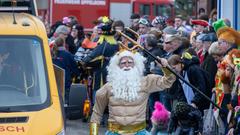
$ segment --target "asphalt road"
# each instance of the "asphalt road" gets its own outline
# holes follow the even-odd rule
[[[77,120],[67,120],[66,125],[67,125],[66,130],[66,135],[89,135],[89,124],[84,122],[83,123],[81,119]],[[104,127],[100,126],[99,131],[99,135],[104,135],[104,134],[106,131],[106,127]]]

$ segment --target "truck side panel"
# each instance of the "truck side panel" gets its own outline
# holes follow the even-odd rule
[[[80,24],[84,26],[86,28],[91,28],[94,26],[93,23],[99,16],[109,16],[109,5],[108,0],[105,0],[105,5],[94,5],[76,4],[61,4],[57,3],[53,0],[51,4],[52,6],[52,13],[50,13],[52,16],[52,22],[50,23],[54,24],[57,21],[62,21],[62,18],[65,16],[69,16],[71,15],[76,16]]]

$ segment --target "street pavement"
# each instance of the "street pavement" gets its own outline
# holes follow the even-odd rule
[[[85,122],[81,122],[83,121],[80,119],[76,120],[67,120],[66,125],[67,125],[66,128],[66,135],[89,135],[89,124]],[[99,131],[99,135],[104,135],[104,134],[106,131],[106,127],[104,127],[100,126]]]

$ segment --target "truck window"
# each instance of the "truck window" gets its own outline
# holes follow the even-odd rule
[[[154,16],[171,16],[171,15],[172,11],[171,13],[172,7],[173,6],[166,4],[162,5],[154,5]]]
[[[21,110],[28,111],[37,110],[42,108],[46,105],[50,103],[48,82],[47,76],[45,68],[44,58],[42,45],[39,38],[31,37],[27,38],[23,37],[11,37],[0,37],[0,110],[7,107],[15,110],[16,108]]]
[[[140,4],[139,9],[140,16],[141,15],[150,15],[150,5],[148,4]]]
[[[0,12],[12,12],[12,10],[13,8],[15,12],[22,12],[31,14],[37,16],[36,4],[35,0],[17,0],[16,6],[12,7],[12,0],[0,0]]]

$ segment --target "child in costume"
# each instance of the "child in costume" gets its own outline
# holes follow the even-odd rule
[[[178,102],[175,107],[171,114],[168,130],[168,133],[172,133],[175,132],[175,134],[173,135],[195,135],[199,134],[201,128],[201,124],[200,124],[202,120],[201,112],[199,110],[184,102]]]
[[[151,119],[153,126],[153,128],[151,130],[151,134],[154,135],[168,135],[167,130],[168,123],[170,118],[170,112],[166,110],[166,109],[163,104],[157,101],[156,103],[155,101],[154,109],[155,107],[154,113],[153,111]]]

